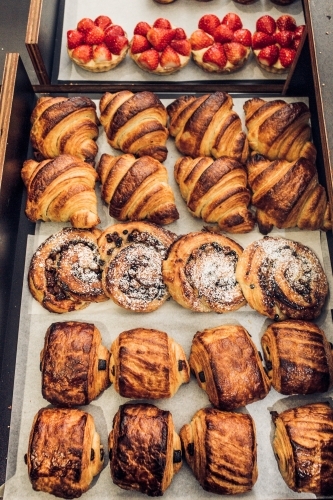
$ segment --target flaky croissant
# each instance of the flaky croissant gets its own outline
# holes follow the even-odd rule
[[[176,148],[183,154],[195,158],[201,156],[210,156],[217,158],[224,156],[229,156],[243,162],[247,159],[249,150],[246,135],[242,130],[241,120],[237,113],[232,110],[233,101],[230,95],[224,92],[217,92],[197,97],[189,95],[180,97],[167,106],[167,110],[169,117],[169,132],[175,139]]]
[[[222,230],[232,233],[244,233],[252,230],[254,226],[254,217],[248,207],[252,196],[247,186],[247,175],[243,164],[232,158],[224,156],[215,160],[209,157],[201,157],[193,159],[189,157],[182,157],[177,160],[174,169],[174,175],[188,208],[193,215],[210,223],[217,222]]]
[[[296,102],[288,103],[281,99],[266,101],[260,98],[254,98],[245,102],[244,106],[245,118],[245,123],[248,130],[247,138],[249,143],[250,148],[254,151],[264,155],[272,160],[279,159],[285,159],[289,161],[294,161],[301,157],[306,158],[315,163],[316,155],[316,149],[314,145],[311,141],[311,129],[309,124],[310,116],[310,112],[308,106],[302,102]]]
[[[94,168],[89,164],[72,155],[61,155],[56,158],[44,160],[40,162],[30,159],[24,162],[21,174],[23,180],[27,188],[26,214],[29,219],[35,222],[39,220],[57,222],[65,222],[70,221],[74,228],[90,228],[96,226],[100,221],[97,211],[97,200],[95,190],[95,183],[98,177]]]
[[[96,111],[96,106],[92,99],[82,96],[68,98],[62,97],[40,97],[31,115],[31,122],[32,126],[30,134],[30,138],[32,146],[35,151],[35,156],[38,161],[55,157],[65,153],[74,155],[90,163],[93,163],[98,150],[96,142],[99,132],[98,127],[99,123]]]
[[[133,220],[145,220],[162,225],[172,223],[180,217],[175,204],[174,194],[168,182],[168,172],[164,165],[157,160],[149,156],[144,156],[137,159],[131,153],[119,156],[112,156],[108,154],[102,154],[97,170],[102,184],[101,198],[109,205],[109,211],[110,215],[120,221]]]
[[[325,189],[318,182],[317,170],[314,164],[305,158],[300,158],[291,162],[282,159],[272,161],[259,154],[254,154],[247,163],[249,185],[253,192],[252,203],[257,209],[256,216],[259,227],[261,233],[266,234],[272,230],[274,226],[281,228],[299,227],[300,229],[313,230],[321,229],[328,230],[332,227],[329,205]]]
[[[100,101],[100,120],[104,128],[109,144],[114,148],[124,152],[133,154],[138,157],[148,155],[160,161],[164,161],[167,156],[166,142],[169,134],[166,127],[167,119],[167,113],[165,108],[161,101],[154,93],[147,91],[139,92],[135,94],[127,90],[124,90],[113,94],[106,92],[102,97]]]

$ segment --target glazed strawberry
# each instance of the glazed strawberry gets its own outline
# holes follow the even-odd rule
[[[114,24],[114,25],[109,26],[105,31],[105,36],[124,36],[125,34],[125,33],[122,27]]]
[[[69,49],[73,49],[78,46],[83,44],[84,42],[84,35],[83,33],[78,31],[79,30],[69,30],[67,33],[67,45]]]
[[[147,22],[140,21],[142,22],[137,23],[137,24],[134,29],[134,34],[138,34],[144,36],[146,36],[148,31],[152,28],[151,27]]]
[[[260,32],[256,32],[253,34],[252,41],[252,47],[255,51],[255,49],[260,49],[270,45],[273,45],[275,41],[273,35],[269,35],[266,33]]]
[[[270,45],[260,50],[260,51],[258,55],[258,59],[261,64],[265,66],[273,66],[278,60],[279,54],[279,50],[277,46],[275,45]]]
[[[158,28],[172,29],[171,28],[171,24],[168,19],[163,18],[159,18],[153,23],[153,27]]]
[[[232,13],[227,13],[223,18],[221,22],[221,24],[228,26],[232,31],[235,31],[242,28],[243,26],[242,22],[238,14]]]
[[[135,34],[131,42],[131,52],[134,54],[138,54],[145,51],[150,49],[151,45],[145,36]]]
[[[281,31],[285,30],[290,31],[295,31],[297,26],[295,20],[292,16],[288,15],[283,15],[278,18],[276,22],[277,28]]]
[[[257,20],[256,25],[256,31],[259,31],[265,33],[269,35],[273,35],[276,30],[276,23],[274,19],[269,15],[263,15]]]
[[[192,50],[201,50],[201,49],[210,47],[214,42],[214,40],[211,36],[201,29],[197,29],[199,30],[194,31],[191,36],[190,39]]]
[[[93,56],[92,46],[88,45],[81,45],[73,49],[72,55],[73,59],[75,59],[82,63],[86,64],[86,63],[90,62]]]
[[[244,45],[241,44],[237,42],[232,42],[224,44],[224,50],[227,58],[229,62],[235,65],[242,64],[243,59],[247,56],[247,51]]]
[[[220,22],[219,18],[216,15],[212,14],[208,14],[203,16],[199,19],[198,26],[198,28],[202,29],[202,30],[211,35],[214,36],[214,32],[217,27],[218,26],[219,26]]]
[[[155,49],[160,52],[164,50],[170,43],[174,36],[174,33],[172,29],[158,28],[152,28],[148,31],[147,35],[147,39]]]
[[[180,64],[180,59],[178,54],[169,44],[163,51],[160,58],[160,63],[163,69],[164,68],[168,70],[168,69],[179,68]]]
[[[294,40],[297,39],[301,39],[305,30],[305,25],[300,25],[298,26],[297,26],[293,33],[293,36]]]
[[[108,61],[111,61],[112,57],[112,55],[110,51],[106,46],[105,44],[100,44],[98,45],[93,47],[93,56],[92,56],[95,62],[100,63]]]
[[[102,31],[105,31],[107,27],[111,25],[112,24],[112,20],[107,16],[103,15],[99,15],[94,21],[94,23],[97,27],[98,26],[104,30]]]
[[[138,59],[139,64],[146,68],[148,71],[152,71],[156,70],[159,64],[159,53],[153,48],[141,53]]]
[[[107,47],[108,47],[112,54],[119,55],[120,55],[122,51],[128,47],[129,43],[127,37],[123,36],[116,36],[112,35],[107,37],[105,37],[105,43]]]
[[[175,28],[174,31],[174,39],[177,40],[183,40],[187,39],[186,33],[185,32],[183,28]]]
[[[188,39],[182,40],[177,40],[175,39],[171,41],[170,46],[179,54],[190,57],[191,52],[191,44]]]
[[[93,20],[89,18],[84,18],[80,20],[77,25],[77,30],[82,32],[85,33],[92,29],[95,25]]]
[[[293,33],[290,31],[282,30],[284,31],[277,31],[273,36],[275,43],[279,44],[281,48],[282,47],[290,47],[293,41]]]
[[[227,62],[227,58],[224,49],[223,45],[218,43],[214,43],[211,47],[207,49],[203,56],[203,61],[206,63],[215,65],[218,69],[222,69],[226,66]]]
[[[244,28],[237,30],[234,32],[234,36],[233,40],[240,43],[246,47],[251,47],[252,45],[252,37],[251,32],[247,29]]]
[[[103,29],[95,25],[92,29],[85,33],[85,43],[89,45],[96,45],[101,44],[104,40],[105,37]]]
[[[221,24],[215,29],[214,34],[214,38],[215,42],[224,43],[231,42],[234,38],[234,32],[227,26],[223,24]]]
[[[283,48],[280,50],[279,59],[280,61],[282,66],[285,68],[289,68],[293,62],[295,58],[296,54],[296,50],[295,50],[291,48]]]

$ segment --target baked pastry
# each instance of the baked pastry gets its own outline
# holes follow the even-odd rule
[[[149,156],[144,156],[137,159],[131,154],[116,156],[102,154],[97,170],[102,184],[101,197],[109,206],[109,214],[120,221],[133,220],[146,220],[161,225],[172,223],[180,217],[176,206],[173,192],[168,182],[168,172],[165,166],[157,160]]]
[[[100,331],[91,323],[71,321],[52,323],[47,330],[44,341],[44,346],[40,355],[40,366],[42,377],[42,394],[45,399],[55,406],[79,406],[86,405],[96,398],[110,385],[109,374],[109,365],[110,353],[107,348],[103,346]]]
[[[183,28],[173,26],[170,21],[164,18],[157,18],[152,25],[142,21],[136,24],[130,46],[129,54],[133,61],[142,69],[147,72],[159,75],[170,75],[180,70],[188,64],[191,57],[191,45]],[[170,1],[162,1],[158,3],[170,3]]]
[[[240,118],[236,112],[232,110],[233,101],[230,95],[224,92],[217,92],[197,97],[189,95],[178,98],[167,106],[167,110],[169,117],[169,132],[175,139],[175,145],[182,154],[194,158],[202,156],[210,156],[217,158],[224,156],[228,156],[244,163],[248,156],[249,150],[246,135],[242,130],[242,124]]]
[[[275,320],[283,320],[287,318],[309,320],[317,318],[320,314],[328,293],[328,285],[327,278],[319,260],[313,251],[308,247],[298,242],[281,237],[273,237],[265,236],[265,237],[248,245],[239,257],[236,272],[236,278],[249,305],[255,310],[261,314]]]
[[[226,412],[211,408],[204,408],[195,413],[190,424],[186,424],[181,428],[180,435],[186,460],[203,489],[209,492],[220,494],[241,494],[251,490],[255,483],[258,475],[257,464],[257,450],[255,424],[252,418],[249,414]]]
[[[31,143],[34,150],[36,160],[39,161],[46,159],[54,158],[62,154],[71,154],[93,165],[98,149],[96,142],[99,134],[98,126],[99,122],[96,112],[96,105],[90,98],[83,96],[75,96],[70,98],[62,97],[40,97],[31,115],[31,122],[32,126],[30,134]]]
[[[96,240],[101,233],[98,229],[89,230],[69,228],[64,228],[46,239],[36,250],[31,260],[28,275],[28,283],[31,294],[43,307],[51,312],[62,313],[83,309],[92,302],[100,302],[108,299],[103,291],[101,277],[102,265]]]
[[[93,479],[102,470],[104,459],[103,447],[100,442],[100,437],[96,430],[93,417],[89,414],[78,409],[52,408],[42,408],[35,416],[30,433],[28,451],[25,457],[28,468],[28,474],[34,490],[50,493],[61,498],[78,498],[88,490]]]
[[[34,222],[38,220],[57,222],[70,222],[74,228],[91,228],[100,223],[97,208],[97,199],[95,191],[95,186],[98,176],[93,166],[72,155],[63,154],[53,159],[44,160],[40,162],[30,159],[24,162],[21,175],[27,189],[26,214],[28,218]]]
[[[282,476],[289,488],[297,492],[313,493],[319,495],[332,495],[333,484],[333,411],[328,404],[319,402],[286,410],[279,414],[272,412],[272,418],[275,425],[275,433],[273,447],[277,460],[278,466]]]
[[[178,472],[182,465],[182,455],[180,438],[175,431],[171,412],[162,410],[151,404],[127,404],[120,406],[113,420],[113,428],[109,435],[110,469],[113,482],[121,488],[141,492],[151,496],[161,496],[169,486],[174,475]]]
[[[190,367],[196,378],[199,385],[207,394],[209,399],[213,406],[221,410],[233,410],[265,398],[270,389],[270,382],[262,363],[261,356],[246,329],[239,325],[226,324],[218,327],[206,329],[196,333],[192,341],[191,352],[189,361]]]
[[[70,58],[75,64],[88,71],[97,73],[109,71],[119,65],[126,55],[129,47],[129,42],[126,34],[122,27],[113,23],[109,16],[101,15],[94,20],[87,18],[81,19],[77,24],[76,29],[67,31],[67,52]]]
[[[111,346],[110,375],[110,380],[117,392],[124,397],[138,399],[151,399],[170,398],[176,393],[181,384],[189,382],[189,366],[183,348],[164,332],[154,329],[136,328],[121,333],[113,342]]]
[[[276,99],[269,101],[259,98],[254,98],[246,101],[244,105],[245,119],[245,123],[248,130],[247,138],[251,149],[256,152],[265,156],[271,160],[284,159],[291,162],[297,160],[301,157],[305,158],[315,163],[316,157],[316,149],[314,145],[311,141],[310,111],[307,105],[303,102],[296,102],[288,103],[281,99]]]
[[[161,101],[154,93],[147,91],[139,92],[135,94],[127,90],[123,90],[114,94],[107,92],[103,95],[100,101],[100,120],[104,128],[107,138],[108,143],[114,148],[120,150],[125,153],[130,153],[138,157],[147,155],[163,162],[167,156],[166,142],[168,137],[168,131],[166,127],[167,119],[167,113],[165,108]]]
[[[252,230],[255,223],[253,215],[249,207],[252,195],[247,187],[247,174],[243,165],[235,159],[225,156],[214,160],[209,157],[201,157],[193,159],[189,157],[181,157],[175,162],[174,175],[182,196],[191,214],[209,223],[218,223],[220,229],[232,233],[244,233]]]
[[[287,320],[271,324],[264,333],[261,342],[268,375],[275,390],[285,395],[302,394],[310,394],[329,391],[333,384],[333,355],[332,346],[328,341],[323,330],[312,322],[297,320]]]
[[[162,262],[166,257],[167,252],[171,244],[176,238],[175,234],[163,228],[148,222],[139,221],[113,225],[105,229],[98,240],[99,250],[104,263],[102,278],[102,283],[105,294],[121,307],[136,312],[152,312],[161,306],[169,296],[167,288],[163,281],[162,274]]]
[[[236,280],[235,269],[239,258],[242,252],[242,247],[226,236],[208,231],[192,232],[178,238],[171,246],[167,258],[163,262],[163,278],[173,299],[182,306],[197,312],[215,312],[222,313],[236,310],[247,303],[246,302],[240,287]]]
[[[225,15],[221,20],[214,14],[206,14],[199,19],[198,25],[198,29],[193,32],[190,38],[193,60],[199,67],[210,73],[232,73],[244,66],[251,54],[252,38],[250,30],[243,28],[243,24],[238,14],[231,12]]]
[[[277,5],[281,5],[283,6],[292,4],[295,0],[271,0],[271,2]]]
[[[315,164],[305,158],[301,158],[291,162],[281,159],[272,161],[259,154],[255,154],[247,161],[248,182],[252,192],[252,204],[256,209],[256,219],[261,233],[266,234],[270,232],[274,226],[281,228],[288,228],[297,227],[308,230],[328,230],[332,228],[330,209],[325,188],[319,184],[317,170]]]

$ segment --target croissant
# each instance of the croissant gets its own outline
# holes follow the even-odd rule
[[[56,158],[37,162],[31,159],[24,162],[21,175],[27,189],[26,214],[29,219],[35,222],[39,220],[57,222],[65,222],[70,221],[74,228],[91,228],[100,223],[97,211],[97,200],[95,190],[95,183],[98,177],[94,168],[89,164],[72,155],[61,155]]]
[[[204,408],[196,412],[190,424],[185,424],[180,431],[180,436],[186,459],[196,478],[204,490],[221,495],[240,494],[250,491],[256,482],[258,474],[257,463],[257,450],[255,425],[251,416],[247,414],[228,412],[210,408]]]
[[[248,130],[247,138],[251,149],[265,156],[271,160],[284,159],[291,162],[303,157],[314,163],[316,159],[316,149],[314,145],[311,141],[311,128],[309,124],[310,115],[310,111],[307,105],[302,102],[296,102],[288,103],[280,99],[270,101],[266,101],[260,98],[254,98],[245,102],[244,106],[245,118],[245,123]]]
[[[233,101],[230,95],[224,92],[218,92],[197,97],[193,96],[182,96],[166,106],[169,117],[169,131],[171,136],[175,138],[175,145],[182,154],[194,158],[202,156],[210,156],[217,158],[226,155],[244,163],[248,156],[249,150],[246,135],[242,130],[241,120],[236,112],[232,111]]]
[[[106,92],[102,97],[100,101],[100,120],[104,128],[108,142],[113,148],[120,150],[125,153],[131,153],[138,157],[148,155],[162,162],[166,159],[168,151],[166,147],[166,143],[168,136],[168,131],[166,127],[167,119],[167,113],[165,108],[161,101],[154,93],[147,91],[139,92],[135,94],[129,91],[125,90],[113,94]]]
[[[89,163],[93,163],[98,150],[97,145],[95,141],[99,134],[98,126],[99,122],[96,112],[96,105],[91,99],[82,96],[68,98],[62,97],[40,97],[32,113],[31,118],[32,127],[30,134],[30,138],[32,146],[35,151],[35,156],[38,161],[53,158],[66,153],[74,155]]]
[[[333,411],[328,404],[319,402],[286,410],[279,414],[272,412],[272,418],[275,425],[275,434],[273,442],[273,448],[276,456],[279,469],[284,480],[290,489],[297,492],[312,493],[318,495],[331,495],[333,490]]]
[[[174,194],[168,182],[168,172],[164,165],[154,158],[147,156],[136,159],[131,153],[115,157],[107,154],[103,154],[97,168],[102,184],[102,199],[109,204],[109,212],[111,216],[121,221],[132,220],[146,220],[161,225],[172,223],[180,217],[175,204]]]
[[[243,233],[251,231],[254,226],[254,217],[248,207],[251,200],[251,195],[247,185],[247,176],[245,168],[239,161],[229,157],[222,157],[214,160],[209,157],[201,157],[193,159],[189,157],[182,157],[177,160],[174,169],[174,175],[189,210],[193,215],[209,223],[217,223],[222,230],[232,233]]]

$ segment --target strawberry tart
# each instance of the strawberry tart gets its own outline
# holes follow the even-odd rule
[[[282,15],[276,20],[271,16],[266,14],[260,17],[256,23],[256,30],[253,34],[252,41],[252,47],[256,60],[260,67],[269,72],[274,73],[282,73],[287,72],[294,60],[305,29],[305,25],[301,25],[297,26],[295,19],[291,16],[286,14]]]
[[[174,28],[166,18],[159,18],[151,25],[141,20],[135,27],[133,37],[130,43],[129,55],[140,68],[151,73],[163,75],[167,74],[171,74],[181,69],[189,62],[191,54],[191,46],[186,34],[182,28]]]
[[[193,32],[190,38],[193,61],[203,69],[212,73],[228,73],[233,72],[243,67],[251,54],[252,40],[251,32],[247,29],[243,28],[243,24],[237,13],[227,13],[221,21],[215,14],[207,14],[201,17],[198,23],[198,29]]]
[[[125,57],[129,47],[129,41],[122,27],[113,23],[109,17],[104,15],[100,15],[94,20],[87,18],[82,18],[77,24],[76,29],[67,31],[67,51],[69,56],[74,63],[88,71],[95,72],[105,72],[117,66]]]

